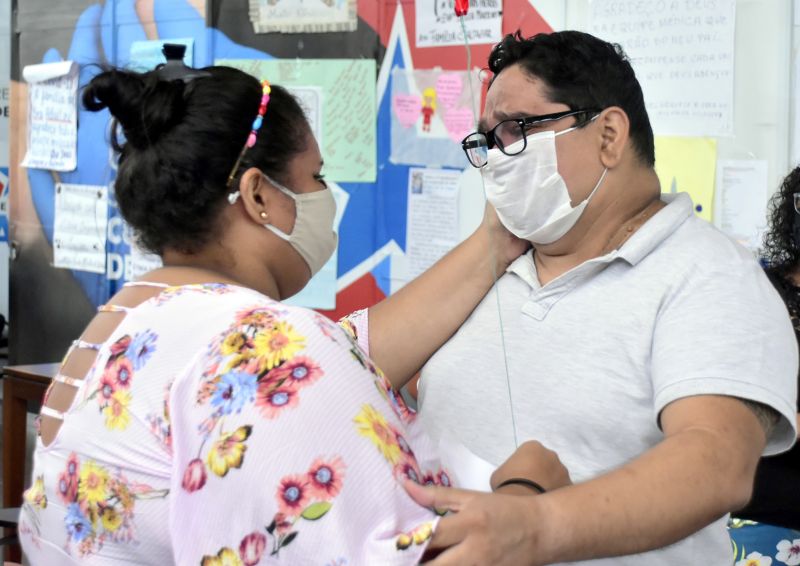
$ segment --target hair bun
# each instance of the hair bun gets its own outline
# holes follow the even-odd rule
[[[145,149],[156,143],[161,137],[181,121],[185,113],[184,86],[182,81],[160,81],[155,73],[141,74],[127,71],[111,70],[100,73],[91,80],[83,92],[82,100],[85,107],[91,111],[97,111],[107,108],[122,128],[126,140],[138,149]]]

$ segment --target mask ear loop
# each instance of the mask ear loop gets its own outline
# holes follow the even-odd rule
[[[516,421],[506,343],[499,291],[497,284],[499,279],[496,266],[497,265],[493,235],[489,233],[490,241],[493,283],[492,291],[495,295],[501,343],[508,396],[514,445],[515,449],[519,447],[518,432]],[[471,102],[471,108],[473,115],[473,125],[477,130],[478,118],[475,111],[477,107],[472,77],[471,49],[464,20],[466,10],[460,13],[457,7],[456,14],[460,22],[464,43],[466,49],[468,80]],[[488,202],[485,187],[482,182],[484,194],[484,205]]]

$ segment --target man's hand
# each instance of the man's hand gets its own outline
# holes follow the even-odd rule
[[[482,493],[443,487],[424,487],[406,481],[406,489],[412,498],[421,505],[439,510],[450,510],[452,514],[441,519],[426,551],[423,563],[430,566],[538,566],[544,563],[536,561],[537,524],[543,519],[537,519],[535,504],[538,498],[519,497],[508,495]]]
[[[567,469],[561,462],[557,454],[536,441],[528,441],[519,446],[515,452],[491,475],[491,486],[494,492],[502,482],[512,478],[522,478],[531,480],[548,491],[569,485],[572,483]],[[523,492],[518,487],[513,491],[502,491],[506,493],[513,494],[534,493],[530,488],[522,487]]]

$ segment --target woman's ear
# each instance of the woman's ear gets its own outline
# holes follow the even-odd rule
[[[618,165],[622,159],[625,149],[628,144],[630,123],[627,114],[620,107],[612,106],[604,110],[597,118],[597,122],[600,129],[601,147],[600,159],[604,167],[611,169]]]
[[[269,217],[270,199],[270,187],[266,181],[262,172],[257,167],[251,167],[244,172],[240,180],[239,186],[240,198],[244,208],[249,217],[255,222],[261,224],[265,224]]]

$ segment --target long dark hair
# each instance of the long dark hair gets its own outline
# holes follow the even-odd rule
[[[779,189],[770,200],[769,226],[764,238],[764,258],[767,265],[767,271],[776,276],[784,278],[797,268],[800,261],[800,250],[794,234],[794,229],[796,213],[794,207],[794,193],[800,192],[800,166],[798,166],[785,177]]]
[[[238,188],[238,177],[233,187],[227,187],[227,179],[248,136],[260,104],[262,87],[257,79],[241,71],[227,67],[210,67],[203,69],[208,75],[188,81],[160,79],[157,70],[144,74],[114,69],[103,72],[92,79],[83,92],[83,104],[88,110],[97,111],[108,108],[125,138],[119,140],[114,125],[111,144],[119,153],[119,164],[114,193],[122,216],[132,227],[139,244],[146,249],[161,254],[167,247],[191,254],[219,235],[218,219],[228,193]],[[303,112],[295,98],[281,87],[273,85],[268,108],[255,145],[247,151],[238,171],[239,176],[249,167],[254,166],[283,182],[288,162],[305,149],[309,127]]]

